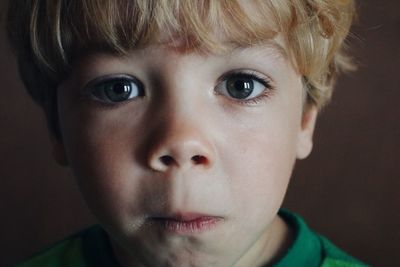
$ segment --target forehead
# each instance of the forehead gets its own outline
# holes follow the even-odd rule
[[[168,45],[182,51],[196,50],[217,52],[231,50],[238,47],[244,47],[262,43],[276,37],[278,30],[274,22],[272,6],[266,1],[251,0],[243,1],[157,1],[147,1],[139,0],[133,1],[129,0],[111,1],[88,0],[86,5],[74,3],[66,12],[65,16],[67,22],[63,28],[67,32],[60,37],[66,52],[72,47],[76,54],[84,53],[88,51],[104,51],[123,54],[135,48],[145,47],[154,44]],[[74,11],[74,6],[80,12],[68,13]],[[79,13],[79,20],[75,19]]]
[[[194,51],[183,50],[169,43],[164,45],[154,44],[133,49],[123,55],[117,55],[110,53],[104,53],[92,52],[78,59],[73,69],[77,72],[91,73],[102,72],[106,70],[112,71],[119,71],[129,69],[135,66],[136,71],[143,72],[146,68],[147,70],[164,69],[175,69],[177,64],[195,64],[198,68],[200,65],[207,65],[209,69],[218,66],[225,68],[233,67],[238,68],[249,67],[265,69],[273,68],[282,71],[282,66],[291,68],[285,50],[279,43],[274,40],[269,41],[259,45],[234,47],[220,51],[210,51],[198,50]],[[227,47],[224,42],[220,45]]]

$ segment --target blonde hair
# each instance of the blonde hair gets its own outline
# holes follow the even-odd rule
[[[228,0],[82,0],[14,0],[9,2],[7,30],[10,40],[15,49],[18,60],[21,77],[34,100],[44,108],[51,130],[59,137],[57,108],[56,103],[57,85],[68,77],[75,61],[86,53],[92,51],[120,54],[127,54],[131,49],[156,42],[173,42],[175,36],[179,36],[179,44],[185,50],[198,49],[212,51],[224,49],[230,46],[249,46],[262,43],[279,35],[283,37],[283,46],[296,69],[302,75],[307,94],[308,103],[321,107],[329,101],[338,71],[351,69],[351,62],[344,52],[344,40],[348,34],[355,13],[354,0],[253,0],[256,10],[245,10],[240,1]],[[222,44],[219,39],[216,30],[229,38],[229,42]],[[160,36],[167,33],[167,38],[160,40]]]

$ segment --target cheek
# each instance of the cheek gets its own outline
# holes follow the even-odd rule
[[[265,116],[261,119],[254,120],[253,123],[249,120],[245,127],[232,129],[227,137],[226,147],[227,153],[231,157],[227,157],[224,163],[226,165],[225,169],[229,171],[228,175],[231,179],[234,197],[236,204],[243,212],[247,216],[254,216],[255,219],[268,214],[274,214],[279,208],[283,200],[292,171],[296,156],[296,145],[297,117],[284,116],[270,112],[271,116]]]
[[[102,217],[109,218],[115,217],[116,213],[125,214],[129,212],[140,213],[140,205],[134,206],[131,204],[140,202],[136,201],[145,189],[138,177],[141,177],[140,168],[135,168],[133,148],[136,142],[141,142],[133,137],[139,135],[131,129],[136,120],[122,121],[117,113],[107,112],[102,113],[78,112],[79,116],[71,113],[63,118],[63,125],[64,143],[67,150],[67,154],[70,164],[87,204],[94,214],[101,220]],[[108,213],[114,216],[107,215]]]

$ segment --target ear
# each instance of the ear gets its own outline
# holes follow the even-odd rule
[[[304,108],[301,124],[301,128],[298,134],[297,147],[297,159],[303,159],[307,157],[311,152],[313,145],[313,134],[316,122],[317,115],[318,111],[316,105],[309,105]]]
[[[64,166],[68,166],[69,163],[66,155],[64,146],[61,140],[60,139],[53,136],[51,136],[52,150],[52,155],[55,160],[59,165]]]

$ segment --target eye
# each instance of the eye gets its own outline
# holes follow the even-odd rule
[[[142,83],[136,79],[132,77],[126,76],[121,77],[102,77],[93,81],[89,84],[90,92],[94,97],[104,102],[110,103],[114,103],[126,101],[144,95],[144,92]]]
[[[255,99],[264,93],[267,89],[271,89],[269,81],[265,78],[259,76],[258,74],[253,73],[238,72],[240,73],[230,73],[225,76],[222,81],[217,85],[216,89],[217,93],[221,94],[240,101],[245,101]]]

